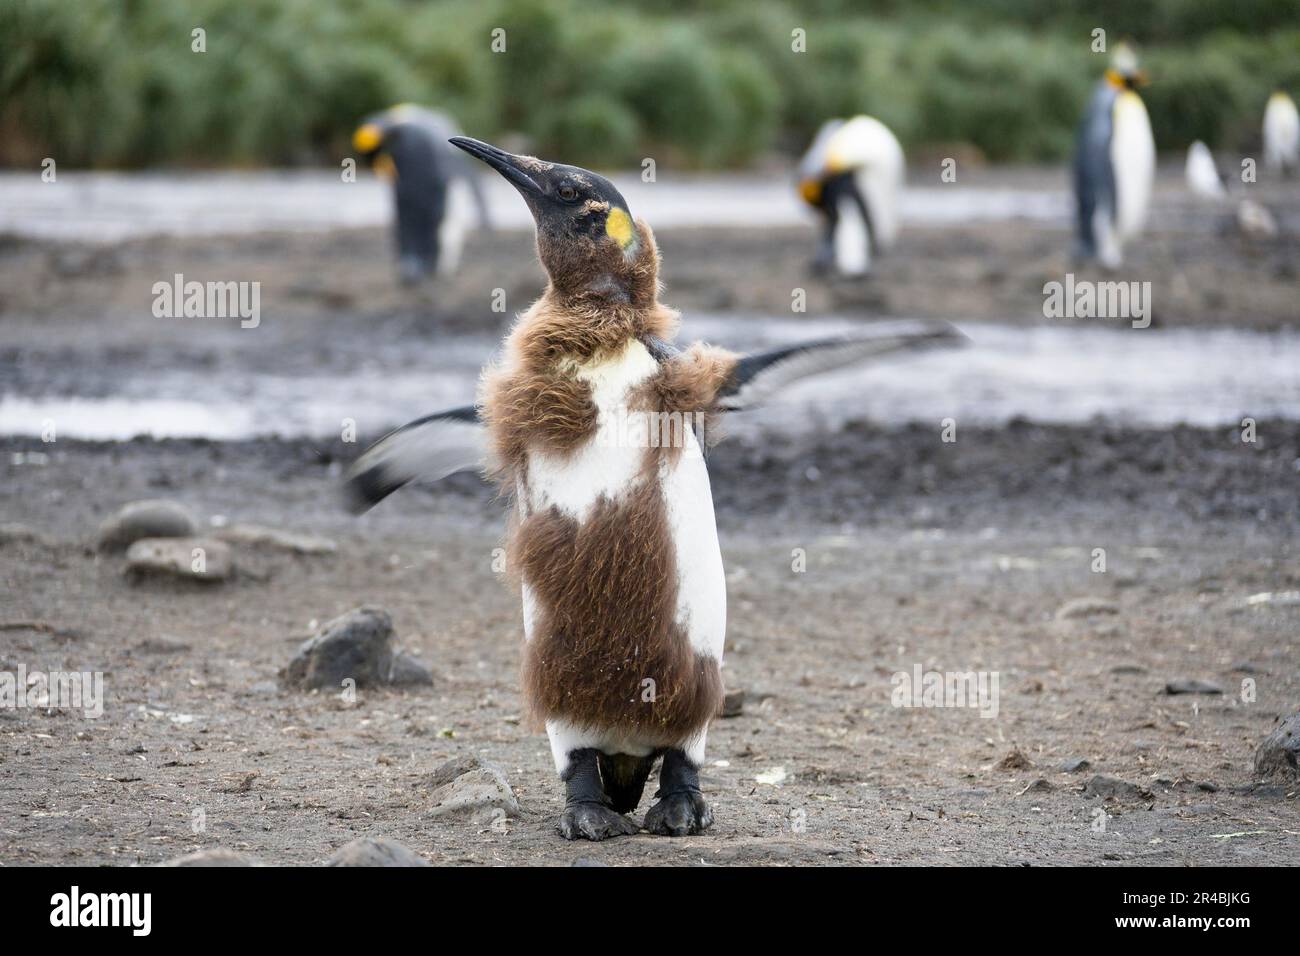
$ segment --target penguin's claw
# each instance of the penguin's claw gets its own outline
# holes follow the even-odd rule
[[[584,839],[598,841],[617,836],[635,834],[640,830],[635,822],[601,803],[591,802],[581,802],[568,805],[557,824],[559,834],[569,840]]]
[[[645,829],[654,834],[669,836],[683,836],[701,833],[714,823],[712,813],[699,791],[689,790],[671,793],[665,796],[652,806],[645,818]]]

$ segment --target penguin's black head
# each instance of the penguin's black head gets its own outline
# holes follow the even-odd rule
[[[623,197],[609,180],[588,170],[512,154],[469,137],[452,137],[449,142],[496,169],[524,198],[536,222],[539,256],[554,285],[564,292],[597,292],[606,287],[615,297],[632,295],[627,281],[647,252],[653,253],[653,244],[644,225],[634,221]]]

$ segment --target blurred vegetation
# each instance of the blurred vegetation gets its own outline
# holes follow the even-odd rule
[[[1110,45],[1128,36],[1139,44],[1153,81],[1144,91],[1160,149],[1179,150],[1198,137],[1217,149],[1254,149],[1266,96],[1278,85],[1300,96],[1300,0],[979,0],[892,0],[866,5],[842,1],[723,0],[702,9],[687,0],[592,2],[561,0],[0,0],[0,165],[33,165],[46,155],[72,166],[299,164],[335,160],[349,153],[349,135],[361,115],[406,100],[448,111],[470,134],[490,139],[518,133],[536,153],[592,166],[635,164],[644,156],[696,167],[741,166],[773,150],[798,151],[825,118],[865,111],[889,124],[908,148],[969,145],[993,160],[1059,160],[1069,154],[1078,116],[1106,61],[1090,51],[1091,29],[1104,27]],[[791,52],[791,30],[806,30],[807,53]],[[491,52],[491,30],[506,29],[506,53]],[[191,30],[206,30],[206,53],[191,52]]]

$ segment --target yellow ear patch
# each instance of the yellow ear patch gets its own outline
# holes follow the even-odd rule
[[[622,248],[626,249],[632,243],[634,236],[634,230],[632,221],[627,213],[621,208],[613,207],[608,214],[606,221],[606,233],[618,242]]]
[[[821,184],[815,180],[809,179],[803,181],[799,187],[801,197],[810,205],[817,205],[820,201],[822,190]]]
[[[382,140],[382,132],[376,124],[365,124],[356,130],[353,137],[353,145],[355,149],[363,153],[370,153],[379,146]]]

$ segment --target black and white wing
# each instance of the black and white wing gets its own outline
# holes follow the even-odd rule
[[[390,494],[414,480],[435,481],[459,471],[482,468],[486,457],[487,441],[486,431],[474,406],[463,406],[420,418],[392,431],[369,448],[351,465],[345,478],[345,493],[349,509],[358,514],[368,510]]]
[[[731,377],[718,395],[719,408],[733,411],[751,408],[765,401],[773,394],[793,382],[811,376],[832,371],[898,351],[963,345],[970,340],[948,322],[907,320],[876,323],[850,333],[795,344],[744,356],[739,360]]]

